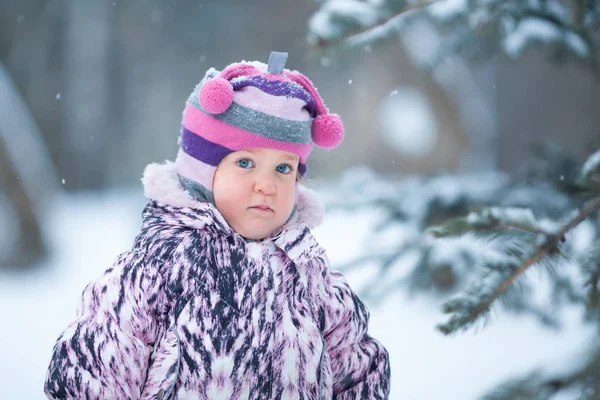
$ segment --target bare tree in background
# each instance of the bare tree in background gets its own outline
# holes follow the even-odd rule
[[[61,131],[62,157],[57,160],[69,183],[78,188],[97,188],[105,185],[108,172],[108,163],[111,158],[111,147],[113,142],[122,143],[117,138],[125,133],[118,129],[119,123],[113,112],[113,105],[119,106],[117,96],[120,90],[115,90],[112,63],[116,61],[112,54],[114,47],[114,7],[111,1],[87,2],[73,1],[66,4],[65,39],[64,45],[65,63],[64,72],[68,78],[64,80],[63,100],[70,113],[65,119]],[[73,169],[71,158],[79,160]]]
[[[14,241],[15,245],[4,248],[0,258],[0,266],[14,266],[21,267],[28,266],[46,253],[46,248],[40,220],[48,203],[57,194],[59,187],[55,169],[36,123],[8,73],[0,62],[0,186],[7,204],[0,203],[0,207],[11,208],[16,218],[16,224],[5,225],[1,230],[6,242]]]

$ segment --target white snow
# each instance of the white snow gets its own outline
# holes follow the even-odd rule
[[[576,34],[572,32],[565,32],[565,42],[574,53],[581,57],[587,57],[589,54],[589,50],[588,46],[584,41],[581,36]]]
[[[598,150],[594,153],[587,159],[582,168],[582,176],[589,178],[595,173],[600,175],[600,150]]]
[[[548,20],[536,17],[529,17],[519,22],[515,29],[514,22],[508,19],[503,20],[507,31],[513,31],[508,34],[503,43],[505,51],[508,55],[516,58],[531,41],[540,41],[544,43],[562,42],[575,54],[580,57],[584,58],[589,56],[589,46],[580,35],[568,30],[562,30],[555,24]],[[557,5],[556,2],[549,2],[549,6],[553,8],[550,13],[560,20],[569,21],[565,9],[562,5]]]
[[[353,0],[332,0],[325,3],[309,20],[309,31],[318,37],[330,40],[338,38],[345,34],[347,28],[345,24],[349,23],[364,27],[375,25],[381,16],[376,6],[372,4],[365,2]],[[348,21],[345,23],[340,23],[337,21]]]
[[[141,220],[141,212],[145,203],[140,189],[83,193],[62,198],[47,206],[46,225],[53,252],[49,259],[31,271],[18,273],[0,269],[0,324],[3,328],[0,343],[0,368],[2,399],[44,399],[42,388],[54,341],[75,315],[76,304],[85,285],[100,274],[115,261],[118,254],[130,247]],[[371,311],[370,333],[385,344],[390,353],[392,373],[392,399],[475,399],[501,381],[526,373],[535,368],[547,369],[554,364],[563,367],[582,359],[588,340],[593,339],[594,329],[582,324],[579,308],[564,308],[557,314],[563,319],[564,329],[559,331],[545,330],[531,317],[517,316],[496,312],[487,328],[446,337],[433,328],[448,318],[439,311],[443,299],[420,295],[410,299],[403,293],[394,293],[379,307],[369,304]],[[315,230],[315,236],[327,250],[334,266],[360,254],[363,244],[370,240],[366,228],[380,221],[380,216],[376,210],[338,212],[327,217],[324,225]],[[374,276],[373,270],[357,270],[346,275],[354,288]]]
[[[548,43],[558,40],[561,34],[560,30],[555,25],[548,21],[538,18],[527,18],[521,21],[514,31],[507,35],[507,36],[503,42],[504,49],[508,55],[516,58],[531,40],[539,40]]]
[[[143,205],[140,189],[135,197],[132,192],[92,193],[64,198],[47,205],[45,222],[52,252],[48,260],[25,274],[0,269],[0,326],[4,327],[0,342],[0,380],[4,399],[43,399],[43,383],[53,344],[60,333],[75,316],[76,305],[82,290],[89,281],[97,277],[116,260],[118,254],[130,247],[139,224]]]
[[[432,16],[441,20],[445,20],[450,19],[458,15],[463,14],[467,11],[468,1],[466,0],[443,0],[434,3],[428,7],[428,11]]]
[[[382,133],[387,142],[402,154],[407,156],[418,157],[423,156],[431,152],[437,141],[438,131],[433,113],[427,99],[417,90],[406,87],[399,90],[393,90],[390,95],[383,98],[379,108],[379,122]]]
[[[530,208],[504,207],[505,208],[491,207],[480,213],[472,212],[467,215],[466,221],[471,224],[487,224],[492,219],[498,220],[500,224],[516,224],[526,226],[548,234],[554,234],[559,232],[562,227],[561,224],[548,219],[543,219],[537,218]]]

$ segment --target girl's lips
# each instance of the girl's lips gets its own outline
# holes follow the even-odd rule
[[[269,206],[263,205],[257,205],[259,206],[254,206],[250,208],[256,209],[262,211],[272,211],[272,210]]]

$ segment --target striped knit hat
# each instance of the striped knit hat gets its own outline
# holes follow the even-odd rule
[[[184,111],[176,167],[181,184],[196,200],[214,202],[212,191],[214,174],[220,161],[230,153],[244,149],[263,148],[281,150],[298,155],[300,159],[299,171],[302,176],[306,173],[306,162],[314,144],[327,149],[335,147],[343,140],[344,131],[340,117],[329,113],[313,84],[299,72],[284,69],[287,53],[271,52],[268,65],[258,62],[242,62],[229,65],[221,72],[211,68],[189,97]]]

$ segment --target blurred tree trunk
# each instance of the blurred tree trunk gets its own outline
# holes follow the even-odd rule
[[[17,169],[13,164],[1,134],[0,136],[0,185],[5,192],[6,196],[15,212],[19,224],[14,231],[18,234],[17,245],[9,254],[3,254],[0,258],[0,266],[4,265],[22,267],[28,266],[40,257],[45,254],[46,248],[43,242],[40,223],[35,212],[33,203],[28,196],[24,185],[24,181],[21,180]]]
[[[0,255],[0,265],[27,266],[44,254],[46,250],[41,229],[40,217],[46,205],[58,191],[57,176],[47,148],[36,123],[29,109],[5,68],[0,62],[0,188],[17,218],[18,227],[4,227],[6,232],[17,232],[16,246],[7,254]]]
[[[58,178],[52,158],[58,158],[60,145],[56,140],[64,112],[60,94],[62,82],[64,2],[60,0],[28,0],[17,2],[0,2],[0,210],[10,210],[8,214],[14,216],[6,226],[0,226],[0,236],[5,243],[0,254],[0,266],[27,267],[44,255],[47,250],[42,228],[42,217],[48,203],[59,190]]]
[[[66,2],[59,0],[25,0],[18,2],[0,2],[0,58],[4,63],[11,80],[18,89],[19,95],[32,115],[49,152],[55,163],[63,157],[62,146],[59,139],[61,127],[65,113],[63,97],[64,27]]]
[[[70,112],[65,118],[62,133],[62,155],[59,159],[59,169],[64,173],[68,187],[83,188],[97,188],[105,184],[110,148],[114,135],[113,117],[111,111],[111,53],[113,30],[113,2],[86,2],[74,1],[67,4],[65,38],[65,85],[64,96],[65,106]]]

